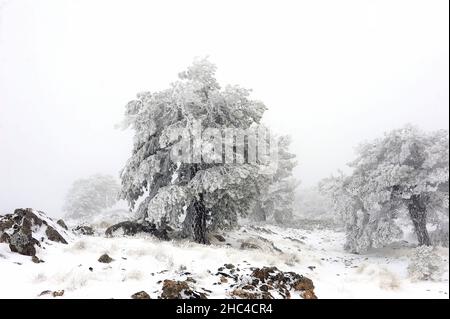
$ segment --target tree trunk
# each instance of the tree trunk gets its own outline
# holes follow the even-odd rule
[[[410,217],[414,226],[415,231],[418,241],[419,245],[423,245],[430,246],[431,242],[429,236],[426,226],[426,207],[420,195],[413,195],[410,202],[408,206]]]
[[[265,211],[262,207],[262,205],[260,201],[258,200],[255,205],[253,213],[251,217],[254,221],[259,222],[266,222],[267,220],[266,212]]]
[[[193,228],[194,241],[198,243],[205,244],[209,244],[207,236],[206,224],[207,214],[206,208],[203,201],[203,194],[199,194],[199,199],[194,202],[193,207],[194,209]]]

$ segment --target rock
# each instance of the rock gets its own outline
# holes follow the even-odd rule
[[[219,242],[225,242],[226,240],[222,235],[216,234],[212,236],[214,236]]]
[[[293,272],[284,272],[275,267],[263,267],[261,268],[249,268],[253,271],[251,273],[239,276],[236,282],[236,285],[233,290],[229,293],[232,298],[255,299],[271,299],[275,295],[279,295],[285,299],[291,299],[291,293],[295,292],[305,299],[316,299],[313,282],[308,278]]]
[[[256,287],[252,285],[245,285],[240,289],[249,290],[256,290]]]
[[[164,280],[162,289],[162,293],[160,297],[162,299],[207,299],[206,294],[201,292],[194,291],[189,285],[187,281]]]
[[[192,277],[187,277],[186,280],[186,282],[190,282],[194,283],[198,282]]]
[[[277,248],[272,241],[269,240],[261,236],[257,236],[255,237],[250,237],[243,241],[240,248],[245,250],[246,249],[253,249],[271,253],[276,252],[282,252],[281,249]]]
[[[49,240],[60,243],[67,244],[67,241],[62,237],[60,233],[56,231],[53,227],[49,226],[48,225],[45,233],[47,236]]]
[[[38,257],[34,256],[32,256],[32,262],[36,263],[40,263],[41,261]]]
[[[236,267],[232,264],[226,264],[223,266],[227,269],[233,269]]]
[[[68,230],[68,228],[64,221],[61,219],[60,218],[57,222],[57,224],[66,230]]]
[[[141,291],[136,293],[131,296],[132,299],[151,299],[149,294],[144,291]]]
[[[53,292],[49,290],[44,290],[46,291],[42,291],[38,296],[42,296],[51,294]]]
[[[10,236],[6,233],[1,233],[0,238],[0,243],[5,243],[9,244],[10,242]]]
[[[269,286],[268,286],[265,284],[264,284],[260,286],[260,290],[263,291],[267,292],[269,290]]]
[[[253,271],[252,276],[256,278],[262,282],[264,282],[269,278],[271,274],[279,270],[275,267],[264,267],[262,268],[257,268]]]
[[[105,234],[106,236],[111,237],[120,232],[123,235],[129,236],[133,236],[139,233],[148,233],[162,240],[169,240],[168,231],[170,229],[166,228],[158,229],[155,224],[147,223],[141,223],[130,221],[125,221],[114,225],[106,229]]]
[[[240,248],[245,250],[246,249],[259,249],[259,250],[262,248],[257,245],[252,243],[247,242],[243,242],[240,247]]]
[[[23,255],[34,256],[36,253],[36,247],[35,249],[36,240],[30,236],[20,231],[15,232],[10,238],[9,246],[11,251],[16,252]],[[38,245],[40,243],[38,242],[37,242]]]
[[[300,276],[295,282],[293,285],[293,288],[298,291],[312,291],[314,290],[314,286],[312,280],[303,276]],[[312,293],[313,295],[315,294],[313,293]]]
[[[63,290],[59,290],[61,291],[54,291],[52,294],[53,297],[59,297],[63,296],[65,291]]]
[[[301,295],[303,299],[317,299],[317,297],[312,290],[307,290],[303,292],[302,291]]]
[[[99,262],[104,263],[111,263],[113,260],[109,255],[105,254],[103,254],[98,260]]]
[[[92,227],[84,225],[79,225],[73,229],[74,232],[82,235],[91,236],[95,234],[94,229]]]
[[[25,209],[16,209],[13,214],[9,214],[4,216],[0,216],[0,242],[8,243],[11,251],[30,256],[34,256],[36,253],[36,246],[41,247],[41,242],[32,236],[35,234],[40,234],[45,233],[46,237],[39,237],[43,243],[47,239],[51,241],[67,244],[67,242],[58,230],[60,226],[54,222],[43,213],[29,208]],[[65,232],[61,228],[60,231]]]
[[[0,232],[2,232],[9,229],[14,225],[14,221],[6,216],[2,217],[1,215],[0,218]],[[11,216],[10,214],[9,216]]]

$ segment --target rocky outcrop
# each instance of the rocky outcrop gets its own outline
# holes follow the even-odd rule
[[[89,236],[91,236],[95,235],[95,231],[94,231],[93,227],[85,225],[80,225],[71,230],[78,234]]]
[[[313,282],[308,278],[293,272],[284,272],[275,267],[249,268],[242,268],[226,263],[223,267],[219,267],[216,275],[219,281],[216,284],[223,286],[231,298],[250,299],[290,299],[294,293],[304,299],[316,299]]]
[[[187,281],[164,280],[161,294],[160,299],[207,299],[206,294],[204,293],[195,291],[189,284],[193,281],[185,280]]]
[[[18,230],[11,235],[9,241],[9,246],[11,251],[24,255],[35,256],[36,252],[35,246],[40,246],[40,242],[31,236],[31,234],[27,234],[22,230]]]
[[[112,237],[116,235],[120,235],[133,236],[139,233],[147,233],[152,235],[162,240],[169,240],[168,230],[164,228],[157,228],[156,225],[149,223],[141,223],[130,221],[125,221],[114,225],[106,229],[105,233],[107,237]]]
[[[26,209],[16,209],[13,214],[8,214],[4,216],[0,216],[0,243],[8,243],[11,251],[24,255],[35,256],[37,247],[39,247],[47,241],[49,241],[67,244],[67,241],[61,233],[65,231],[58,224],[41,212],[28,208]]]
[[[244,283],[238,284],[238,287],[231,294],[235,296],[242,296],[242,291],[246,291],[250,290],[253,295],[251,299],[272,299],[275,293],[285,299],[291,299],[291,291],[298,292],[301,297],[305,299],[317,299],[316,294],[315,296],[313,282],[308,278],[293,272],[285,272],[281,271],[275,267],[264,267],[262,268],[254,268],[250,276],[251,280],[251,284],[248,284],[248,279]],[[236,292],[237,289],[239,293]]]

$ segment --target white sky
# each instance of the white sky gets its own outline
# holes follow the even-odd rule
[[[449,4],[448,0],[434,1],[320,1],[260,1],[126,1],[0,0],[0,213],[8,213],[18,207],[33,207],[59,217],[64,195],[74,179],[99,172],[117,175],[130,154],[131,134],[113,128],[121,120],[125,104],[139,91],[164,89],[197,56],[209,55],[212,62],[217,64],[219,81],[223,84],[239,84],[254,89],[253,97],[262,100],[270,108],[264,120],[280,133],[292,133],[299,164],[296,173],[305,186],[312,185],[352,160],[354,146],[361,141],[379,136],[382,132],[410,122],[428,130],[449,127]]]

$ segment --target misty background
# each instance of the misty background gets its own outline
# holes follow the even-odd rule
[[[99,173],[117,176],[131,153],[132,132],[117,130],[114,126],[122,120],[125,105],[140,91],[164,90],[197,56],[208,56],[218,67],[217,77],[221,84],[238,84],[253,89],[253,98],[261,100],[269,107],[263,120],[278,133],[293,135],[292,149],[298,156],[296,176],[304,186],[310,186],[341,168],[354,157],[354,148],[359,142],[380,136],[384,131],[397,128],[409,122],[427,130],[449,128],[449,1],[205,1],[92,1],[0,0],[0,213],[10,213],[17,207],[33,207],[56,217],[63,214],[61,207],[67,191],[75,179]]]

